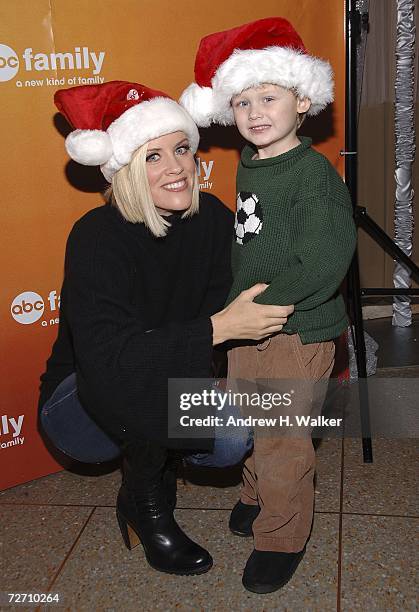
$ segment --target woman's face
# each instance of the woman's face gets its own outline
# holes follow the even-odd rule
[[[146,170],[153,201],[158,212],[165,216],[177,211],[185,211],[190,207],[192,199],[192,193],[196,172],[195,160],[191,152],[188,139],[183,132],[179,131],[149,141],[147,149],[146,162]]]

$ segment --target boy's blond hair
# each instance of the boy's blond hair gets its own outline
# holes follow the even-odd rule
[[[307,112],[297,114],[297,120],[296,129],[298,130],[303,124],[306,118],[308,110]],[[302,99],[295,88],[291,88],[290,90],[294,95],[297,99]]]

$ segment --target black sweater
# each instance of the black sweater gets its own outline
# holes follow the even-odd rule
[[[167,378],[209,377],[212,355],[212,328],[209,316],[222,308],[231,284],[230,255],[233,215],[211,194],[200,193],[200,213],[184,220],[176,214],[168,218],[172,225],[165,238],[155,238],[143,224],[133,224],[124,220],[116,208],[107,205],[91,210],[74,225],[67,243],[64,280],[61,297],[60,327],[46,371],[41,378],[40,407],[49,398],[59,383],[72,372],[76,370],[79,396],[85,408],[101,427],[122,444],[141,439],[153,439],[171,446],[180,446],[174,441],[167,440]]]

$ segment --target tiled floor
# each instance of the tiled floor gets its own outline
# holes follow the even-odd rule
[[[0,506],[3,547],[0,572],[3,592],[58,592],[62,603],[54,608],[79,611],[141,610],[220,611],[343,611],[364,610],[384,612],[416,610],[414,575],[414,530],[417,513],[413,464],[416,445],[412,440],[382,440],[374,442],[374,464],[362,464],[360,440],[323,440],[317,451],[316,510],[312,535],[305,556],[292,581],[279,592],[262,596],[249,593],[241,586],[241,573],[252,546],[251,541],[233,536],[227,526],[229,511],[237,499],[239,488],[237,471],[218,476],[210,471],[189,473],[186,482],[179,481],[178,521],[190,535],[210,550],[215,560],[213,569],[201,577],[178,577],[157,573],[147,566],[141,546],[130,552],[125,549],[115,521],[115,495],[120,479],[119,470],[98,477],[62,472],[0,493]]]
[[[393,326],[389,317],[369,320],[364,322],[364,329],[378,342],[379,346],[377,351],[378,363],[378,368],[390,368],[397,367],[401,369],[410,366],[418,366],[419,338],[419,313],[412,316],[412,324],[407,327],[403,327]]]

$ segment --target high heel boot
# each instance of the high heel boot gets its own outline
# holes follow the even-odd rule
[[[148,563],[155,569],[159,571],[181,575],[200,574],[209,570],[212,566],[213,561],[209,553],[203,548],[191,540],[182,530],[176,522],[173,515],[173,508],[169,507],[166,490],[163,480],[164,469],[166,457],[158,456],[159,461],[154,461],[154,469],[149,469],[156,457],[156,452],[152,453],[147,456],[148,464],[144,471],[148,473],[137,472],[139,465],[137,460],[135,467],[129,460],[125,460],[124,478],[117,499],[117,520],[126,546],[129,550],[141,542],[143,546]],[[148,454],[143,452],[144,457]]]
[[[171,510],[175,510],[177,499],[177,478],[179,466],[182,464],[182,455],[173,452],[169,454],[164,467],[162,480],[165,491],[167,503]]]

